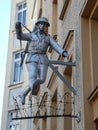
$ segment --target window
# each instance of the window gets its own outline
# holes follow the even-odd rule
[[[27,4],[26,3],[22,3],[22,4],[17,6],[17,21],[19,21],[24,25],[26,25],[26,10]]]
[[[19,52],[15,54],[14,57],[14,69],[13,82],[16,83],[23,81],[23,66],[20,66],[21,58],[21,53]]]
[[[9,99],[8,97],[9,102],[8,103],[9,107],[14,106],[15,108],[15,102],[14,98],[18,98],[17,99],[18,104],[20,101],[20,97],[19,96],[22,91],[22,87],[20,86],[21,87],[14,88],[9,90]]]
[[[19,111],[18,113],[13,111],[11,112],[9,112],[8,115],[8,130],[20,130],[20,120],[13,120],[11,119],[17,116],[15,115],[19,115]]]

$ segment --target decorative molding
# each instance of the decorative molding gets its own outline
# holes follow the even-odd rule
[[[42,6],[39,10],[38,18],[42,16]]]
[[[23,85],[24,82],[22,80],[21,82],[12,84],[7,87],[15,87],[15,88],[21,85]]]
[[[47,88],[51,89],[51,87],[54,82],[56,78],[56,74],[53,72],[52,71],[51,77],[48,83]],[[58,67],[55,68],[58,69]]]
[[[96,0],[86,0],[80,14],[83,18],[84,17],[89,18],[94,7],[96,3]]]
[[[65,14],[69,4],[70,0],[65,0],[61,13],[59,19],[62,20],[63,20]]]
[[[41,100],[40,103],[39,107],[42,109],[42,108],[45,104],[45,103],[47,100],[48,96],[48,92],[45,92],[44,95],[43,95]]]
[[[90,101],[95,101],[96,99],[97,97],[98,99],[98,84],[95,88],[90,94],[88,98],[89,101],[92,102]]]
[[[33,18],[34,12],[35,10],[36,0],[34,2],[34,4],[32,14],[31,18]]]
[[[67,50],[68,50],[68,48],[70,45],[73,38],[74,32],[74,30],[69,30],[67,37],[65,40],[63,48]]]
[[[57,0],[53,0],[53,4],[57,4]]]

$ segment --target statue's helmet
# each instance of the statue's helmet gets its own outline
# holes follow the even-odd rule
[[[47,18],[43,17],[40,17],[35,24],[36,25],[38,25],[40,23],[45,23],[48,28],[50,25]]]

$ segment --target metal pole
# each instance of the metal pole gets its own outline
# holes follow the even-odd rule
[[[40,119],[45,118],[58,117],[65,117],[74,118],[78,118],[78,116],[76,115],[69,115],[65,114],[67,115],[48,115],[36,116],[26,117],[14,118],[11,120],[23,120],[28,119],[28,120],[37,118]],[[28,128],[28,130],[29,130],[29,129]]]
[[[74,62],[66,62],[60,61],[50,60],[50,63],[53,64],[65,65],[70,66],[74,66],[72,67],[76,66],[76,63]]]
[[[31,33],[32,33],[26,26],[21,23],[23,27]]]

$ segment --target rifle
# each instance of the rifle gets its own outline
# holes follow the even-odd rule
[[[23,53],[21,53],[21,59],[20,68],[23,64],[24,60],[26,54],[28,50],[29,44],[29,42],[27,42],[25,49]],[[26,26],[21,23],[24,28],[31,33],[32,33]],[[22,51],[22,47],[21,38],[20,40],[20,47]]]
[[[20,68],[22,66],[25,58],[25,56],[28,50],[29,44],[29,42],[27,42],[24,52],[21,54],[21,59]]]

